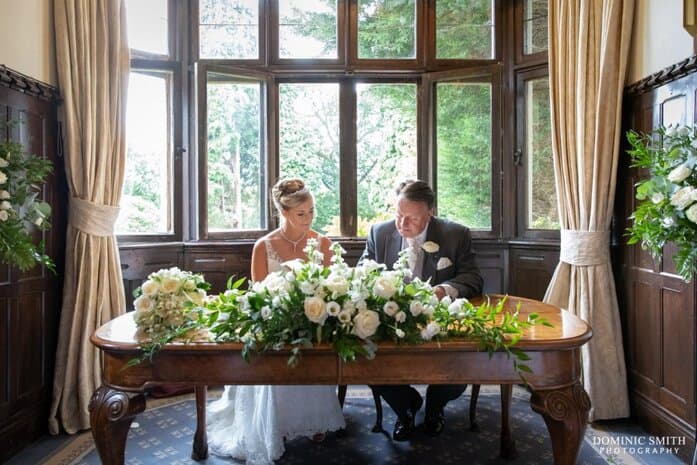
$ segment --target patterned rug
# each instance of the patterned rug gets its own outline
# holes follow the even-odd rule
[[[281,465],[320,464],[364,464],[369,465],[408,464],[549,464],[553,462],[551,444],[544,421],[529,408],[529,395],[525,390],[515,387],[511,411],[512,427],[518,453],[517,459],[509,461],[499,458],[500,399],[497,386],[483,386],[478,402],[477,415],[480,432],[470,432],[468,418],[469,392],[447,405],[446,412],[447,426],[439,438],[429,438],[417,432],[410,442],[393,442],[386,433],[370,433],[375,419],[375,408],[367,387],[350,387],[344,408],[347,425],[346,431],[341,437],[331,433],[323,443],[317,444],[306,438],[300,438],[286,443],[286,454],[276,464]],[[231,459],[211,456],[204,462],[195,462],[190,458],[192,441],[196,423],[195,403],[192,395],[156,400],[149,399],[146,411],[137,417],[129,433],[126,451],[126,465],[217,465],[238,463]],[[72,439],[40,465],[99,465],[100,461],[89,433],[84,433]],[[577,464],[628,463],[613,457],[608,460],[593,448],[590,435],[586,436]],[[395,419],[392,411],[385,405],[383,427],[391,431]],[[422,421],[423,409],[417,417],[417,425]],[[208,396],[213,398],[220,393],[213,392]]]

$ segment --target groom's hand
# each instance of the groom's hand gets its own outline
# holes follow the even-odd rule
[[[434,292],[439,301],[440,300],[442,300],[444,296],[445,298],[446,293],[445,289],[442,286],[438,285],[434,287]]]

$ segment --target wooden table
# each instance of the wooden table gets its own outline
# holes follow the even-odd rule
[[[204,458],[208,455],[205,427],[205,398],[207,385],[302,384],[342,385],[355,384],[427,384],[450,383],[473,384],[516,384],[521,382],[510,360],[504,353],[495,353],[491,359],[486,352],[478,352],[475,341],[456,340],[412,346],[381,343],[375,359],[344,363],[326,346],[304,350],[300,364],[294,368],[287,367],[288,352],[264,354],[247,363],[241,357],[239,344],[192,343],[168,345],[157,354],[152,363],[144,363],[130,368],[123,368],[138,352],[133,315],[129,313],[112,320],[97,330],[90,339],[103,353],[103,384],[94,394],[89,405],[92,433],[103,465],[122,465],[128,429],[135,416],[145,410],[144,389],[151,385],[179,383],[196,386],[198,423],[193,446],[193,457]],[[531,358],[528,364],[534,373],[525,376],[532,390],[531,408],[543,416],[552,440],[554,463],[558,465],[575,465],[585,431],[590,401],[580,382],[580,347],[591,338],[591,329],[587,324],[567,311],[536,301],[510,296],[506,306],[512,308],[517,302],[521,302],[521,313],[538,312],[550,321],[555,327],[534,327],[518,342],[518,347],[526,351]]]

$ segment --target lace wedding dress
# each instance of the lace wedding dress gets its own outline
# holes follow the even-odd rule
[[[284,453],[284,440],[290,440],[302,436],[311,436],[319,432],[333,431],[346,427],[334,386],[265,386],[226,386],[221,398],[209,404],[207,414],[207,428],[209,448],[212,453],[245,461],[246,465],[270,465]],[[280,269],[280,259],[267,239],[266,243],[268,270],[271,272]]]

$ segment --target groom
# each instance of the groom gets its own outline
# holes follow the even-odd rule
[[[425,281],[429,279],[439,300],[447,295],[452,298],[477,296],[482,293],[483,281],[476,263],[469,229],[459,224],[432,216],[436,194],[425,181],[411,180],[400,183],[397,189],[396,219],[372,225],[366,247],[359,261],[371,259],[392,268],[401,249],[409,249],[409,265],[414,275]],[[398,418],[393,431],[393,439],[397,441],[407,441],[414,430],[414,418],[423,401],[419,393],[410,385],[373,385],[372,389],[383,397],[396,413]],[[446,404],[461,395],[466,385],[430,385],[427,390],[425,416],[423,430],[427,435],[436,436],[442,431],[445,423],[443,411]]]

